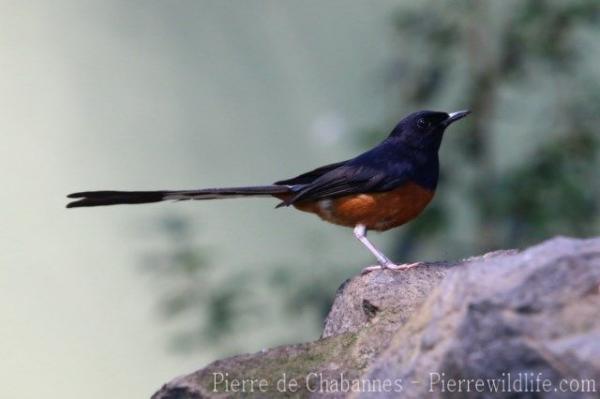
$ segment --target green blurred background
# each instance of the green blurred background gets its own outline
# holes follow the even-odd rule
[[[87,189],[155,189],[267,183],[330,162],[346,159],[382,139],[402,116],[417,109],[473,109],[473,115],[448,131],[441,153],[443,179],[434,202],[417,222],[373,239],[400,261],[455,259],[499,248],[522,247],[554,235],[590,236],[599,233],[600,180],[598,152],[600,113],[600,60],[599,3],[594,0],[424,1],[96,1],[16,2],[1,0],[0,5],[0,130],[4,139],[0,149],[3,176],[0,283],[0,396],[13,398],[62,397],[147,397],[167,379],[198,368],[215,358],[318,337],[322,320],[338,284],[374,261],[346,229],[319,222],[317,218],[288,209],[274,211],[275,200],[219,201],[65,211],[65,193]]]

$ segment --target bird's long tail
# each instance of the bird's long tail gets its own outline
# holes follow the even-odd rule
[[[230,188],[212,188],[196,190],[160,191],[92,191],[72,193],[66,197],[76,199],[76,200],[67,204],[67,208],[99,206],[123,204],[137,204],[158,202],[168,200],[202,200],[259,196],[273,196],[278,198],[282,198],[291,193],[291,187],[282,185],[268,185],[266,186],[234,187]]]

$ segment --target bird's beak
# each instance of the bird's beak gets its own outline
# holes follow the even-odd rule
[[[446,118],[445,125],[447,126],[465,117],[471,113],[471,111],[469,110],[463,110],[455,112],[453,112],[448,114],[449,116],[447,120]]]

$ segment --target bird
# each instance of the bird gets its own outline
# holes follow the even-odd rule
[[[419,216],[433,198],[438,184],[440,166],[438,153],[446,129],[452,124],[470,114],[469,109],[450,113],[438,111],[422,110],[410,114],[397,123],[387,138],[369,150],[351,159],[322,166],[288,179],[280,180],[268,185],[180,190],[136,191],[116,191],[110,190],[75,192],[66,197],[76,200],[67,204],[67,208],[87,207],[124,204],[141,204],[172,200],[178,201],[223,199],[241,197],[274,197],[280,201],[276,208],[291,206],[301,211],[315,214],[326,222],[352,228],[355,237],[370,251],[377,261],[377,265],[365,267],[363,274],[378,270],[400,271],[412,268],[422,263],[395,264],[367,238],[368,231],[385,231],[401,226]]]

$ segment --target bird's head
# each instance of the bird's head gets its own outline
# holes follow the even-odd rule
[[[438,150],[445,130],[449,125],[461,119],[469,114],[470,110],[464,110],[450,113],[424,110],[416,112],[409,115],[399,122],[390,135],[390,137],[414,148],[425,150]]]

